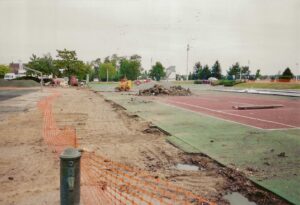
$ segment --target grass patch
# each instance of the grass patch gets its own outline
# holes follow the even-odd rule
[[[217,80],[219,81],[215,81],[211,82],[211,85],[214,86],[222,85],[226,87],[231,87],[236,85],[239,84],[243,83],[243,81],[237,80]]]
[[[115,85],[119,83],[120,82],[89,82],[89,84],[94,85],[105,85],[103,86],[108,85]]]
[[[0,87],[36,87],[41,85],[33,80],[6,80],[0,79]]]
[[[185,85],[190,84],[194,84],[194,80],[190,80],[186,81],[169,81],[173,83],[171,84],[180,85]]]
[[[293,83],[275,82],[264,82],[266,83],[258,82],[247,82],[245,83],[241,83],[234,86],[234,87],[239,88],[252,88],[269,89],[300,89],[300,84],[298,83]]]

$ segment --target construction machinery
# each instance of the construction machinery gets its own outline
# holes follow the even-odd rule
[[[119,92],[124,91],[129,91],[132,87],[132,82],[131,80],[127,80],[126,76],[125,78],[124,78],[119,81],[119,85],[114,89],[117,91],[121,91]]]

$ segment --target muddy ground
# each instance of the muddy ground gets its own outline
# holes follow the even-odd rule
[[[219,204],[229,204],[221,198],[228,192],[237,191],[260,204],[287,204],[286,202],[271,194],[254,186],[251,182],[247,181],[244,176],[236,171],[223,167],[206,156],[186,154],[167,142],[165,134],[137,116],[129,114],[119,106],[110,101],[106,101],[101,94],[84,89],[65,88],[67,89],[55,88],[62,95],[54,102],[53,113],[58,124],[62,127],[68,125],[75,126],[80,147],[119,162],[149,171],[154,175],[170,181]],[[49,151],[43,142],[42,135],[42,116],[35,104],[39,99],[48,94],[55,89],[50,89],[42,94],[36,92],[7,100],[1,102],[0,115],[3,102],[7,106],[24,100],[24,109],[13,113],[5,114],[6,118],[1,118],[0,125],[0,150],[1,154],[0,161],[0,204],[29,204],[33,205],[44,204],[59,204],[59,164],[54,154]],[[187,163],[197,165],[200,171],[185,171],[176,169],[176,163]]]

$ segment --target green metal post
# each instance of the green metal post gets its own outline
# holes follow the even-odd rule
[[[67,148],[61,153],[60,158],[60,197],[61,205],[79,205],[80,203],[80,162],[81,154],[77,149],[73,148]]]

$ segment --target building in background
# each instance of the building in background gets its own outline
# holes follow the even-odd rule
[[[15,63],[13,62],[9,64],[9,66],[10,70],[11,68],[10,73],[14,73],[17,77],[21,77],[26,76],[26,70],[24,69],[24,65],[20,60],[19,63]]]
[[[176,79],[176,68],[175,66],[171,66],[167,68],[166,71],[166,80],[171,81],[175,81]]]

